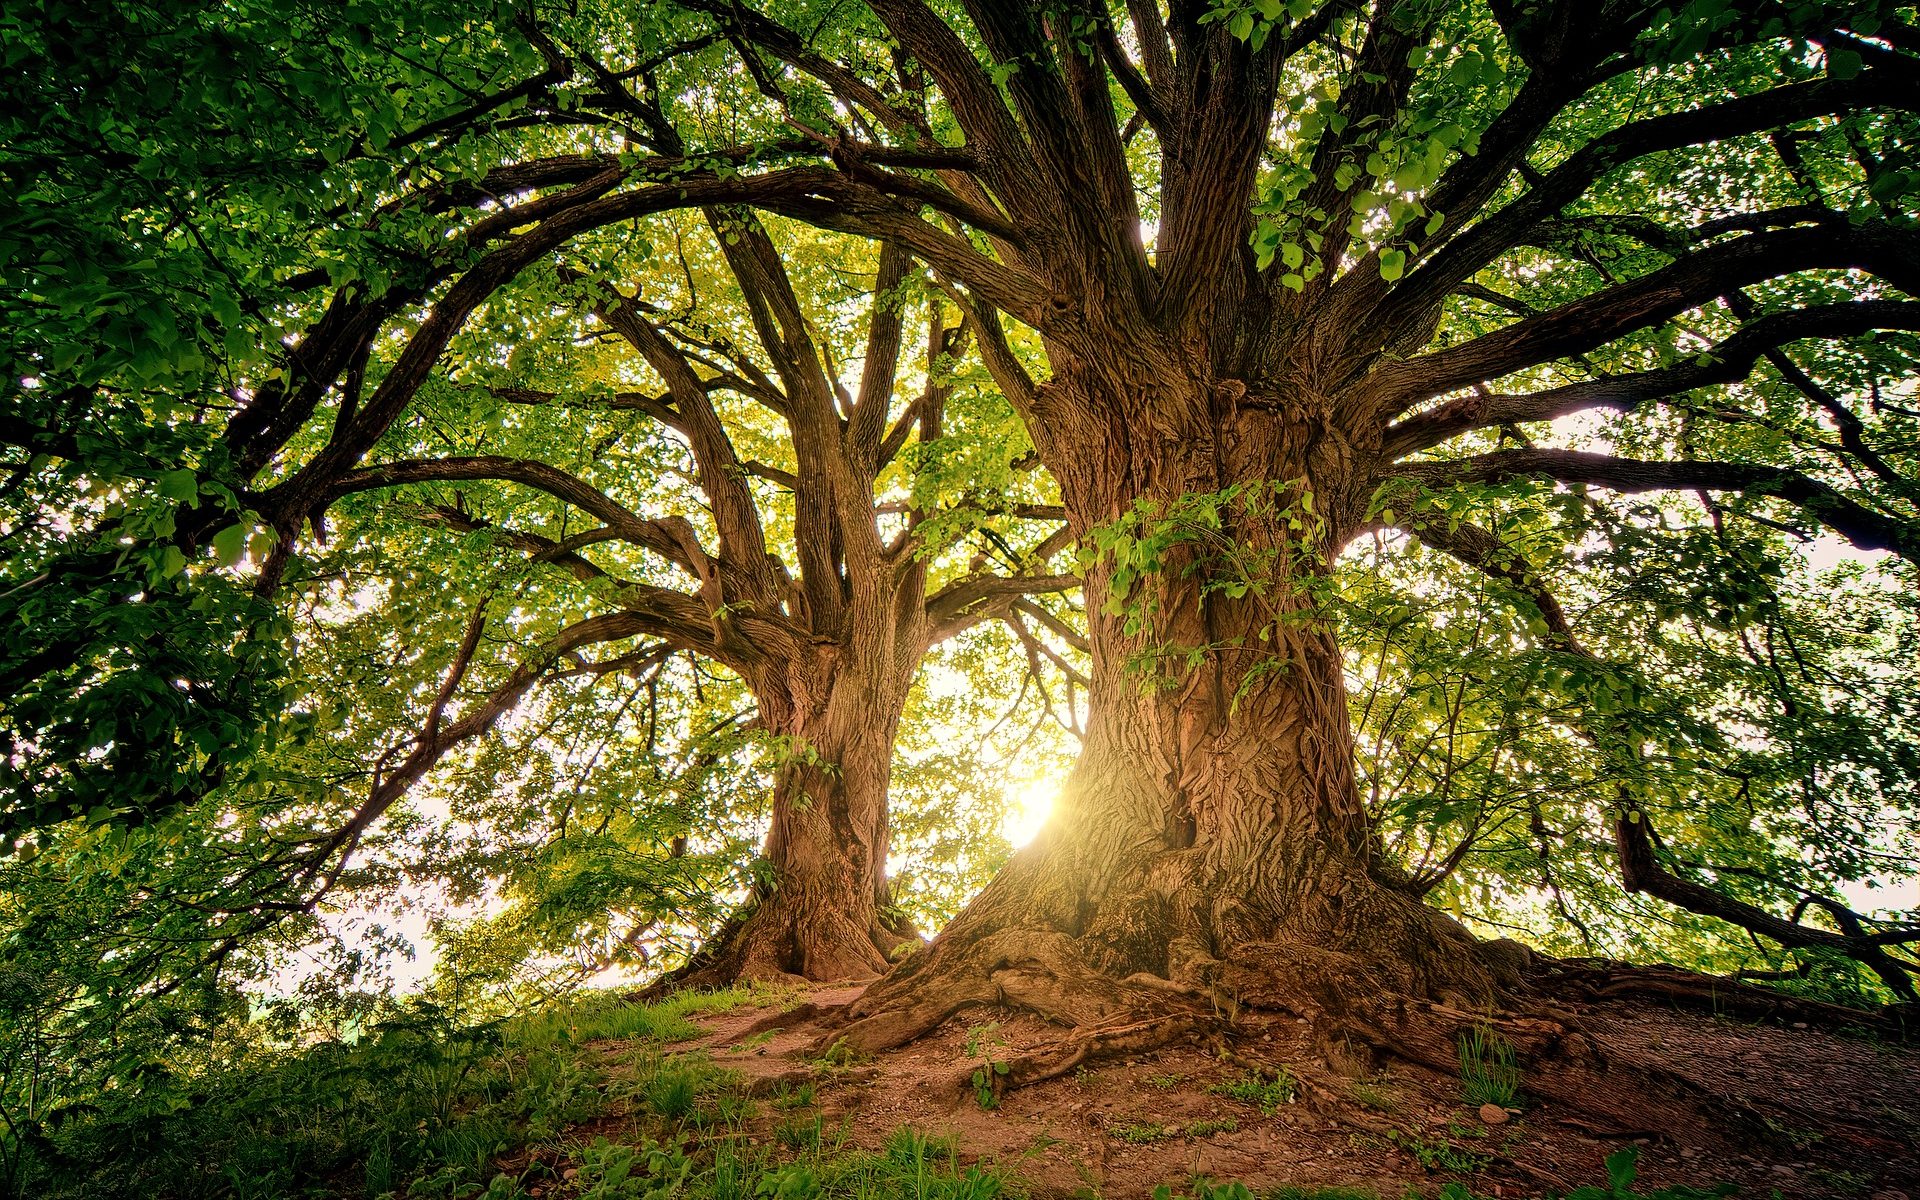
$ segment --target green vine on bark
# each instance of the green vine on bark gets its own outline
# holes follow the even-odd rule
[[[1212,656],[1227,651],[1262,650],[1261,660],[1243,672],[1235,704],[1264,676],[1288,668],[1286,627],[1327,617],[1321,567],[1326,560],[1327,524],[1305,479],[1245,481],[1214,492],[1184,494],[1170,502],[1142,497],[1117,519],[1091,529],[1080,560],[1083,570],[1105,560],[1110,566],[1104,612],[1124,619],[1125,634],[1144,643],[1127,664],[1147,688],[1169,688]],[[1219,602],[1252,604],[1260,616],[1250,634],[1189,643],[1172,637],[1158,596],[1144,581],[1171,571],[1179,579],[1198,578],[1201,605]],[[1255,528],[1269,532],[1265,542],[1245,536]]]

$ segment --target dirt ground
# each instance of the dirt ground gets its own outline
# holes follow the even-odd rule
[[[985,1109],[974,1087],[996,1062],[1058,1034],[1031,1018],[976,1012],[914,1043],[866,1062],[819,1063],[800,1056],[822,1029],[805,1009],[792,1009],[793,1024],[779,1025],[774,1007],[698,1017],[709,1033],[688,1046],[744,1076],[758,1093],[786,1097],[789,1107],[764,1106],[762,1138],[796,1111],[815,1113],[853,1145],[878,1149],[902,1125],[955,1139],[964,1158],[991,1160],[1012,1170],[1036,1198],[1096,1196],[1111,1200],[1148,1197],[1163,1182],[1184,1189],[1195,1176],[1242,1181],[1257,1191],[1288,1185],[1305,1191],[1347,1187],[1397,1200],[1411,1190],[1430,1196],[1451,1179],[1486,1197],[1532,1197],[1605,1182],[1604,1157],[1629,1143],[1639,1145],[1640,1189],[1734,1183],[1740,1196],[1792,1200],[1920,1200],[1920,1047],[1802,1027],[1755,1025],[1645,1004],[1614,1003],[1584,1015],[1586,1026],[1610,1045],[1653,1054],[1686,1082],[1746,1113],[1737,1121],[1650,1116],[1642,1128],[1602,1128],[1523,1095],[1512,1113],[1484,1112],[1464,1099],[1459,1079],[1399,1065],[1359,1080],[1311,1069],[1304,1026],[1286,1018],[1244,1021],[1229,1038],[1210,1037],[1139,1058],[1096,1062],[1072,1075],[1009,1091]],[[1271,1081],[1282,1067],[1304,1082],[1290,1101],[1235,1098],[1221,1090],[1238,1081]],[[823,1007],[845,1004],[860,992],[851,987],[821,989],[792,999]]]

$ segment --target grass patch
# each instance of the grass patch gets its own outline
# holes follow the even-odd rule
[[[1236,1079],[1215,1085],[1208,1090],[1241,1102],[1256,1105],[1264,1115],[1273,1115],[1281,1105],[1294,1102],[1298,1091],[1298,1081],[1284,1068],[1277,1068],[1270,1077],[1259,1070],[1251,1070]]]
[[[1517,1107],[1522,1079],[1514,1044],[1487,1026],[1475,1026],[1461,1033],[1458,1046],[1463,1094],[1470,1105],[1492,1104],[1502,1108]]]
[[[664,1048],[700,1032],[691,1016],[771,1001],[769,990],[730,989],[639,1005],[616,993],[587,993],[533,1014],[468,1024],[426,1003],[401,1007],[354,1040],[236,1054],[219,1067],[159,1070],[71,1115],[20,1163],[20,1193],[50,1200],[170,1200],[214,1194],[241,1198],[304,1195],[435,1197],[516,1195],[491,1178],[503,1158],[559,1158],[571,1129],[625,1111],[648,1128],[739,1128],[752,1104],[705,1056],[667,1055]],[[611,1055],[592,1043],[626,1041],[633,1051]]]
[[[1180,1131],[1177,1126],[1172,1128],[1156,1123],[1118,1123],[1107,1128],[1108,1135],[1116,1140],[1134,1145],[1143,1145],[1178,1136]]]
[[[1443,1138],[1426,1139],[1406,1131],[1392,1129],[1387,1132],[1386,1141],[1415,1158],[1426,1171],[1442,1171],[1454,1174],[1474,1174],[1484,1169],[1491,1161],[1490,1156],[1458,1146]]]
[[[1239,1128],[1238,1119],[1231,1117],[1202,1119],[1185,1124],[1164,1125],[1150,1122],[1116,1124],[1107,1128],[1108,1135],[1119,1141],[1134,1145],[1144,1145],[1179,1137],[1198,1138],[1224,1132],[1236,1132]]]

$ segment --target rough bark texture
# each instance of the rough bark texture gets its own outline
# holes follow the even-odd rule
[[[762,704],[762,717],[787,740],[788,754],[774,781],[770,829],[762,852],[768,876],[745,910],[676,983],[683,986],[718,985],[740,980],[838,981],[873,977],[885,970],[889,952],[905,938],[883,912],[889,902],[886,862],[888,850],[887,791],[892,750],[914,664],[834,667],[835,650],[817,655],[828,681],[817,702],[803,689],[785,705]]]
[[[1094,670],[1086,747],[1048,827],[931,946],[865,994],[841,1035],[867,1050],[913,1038],[968,1004],[1015,1004],[1077,1028],[1077,1036],[1099,1038],[1147,1017],[1256,1004],[1326,1019],[1330,1051],[1352,1034],[1408,1049],[1415,1040],[1397,1007],[1416,1002],[1457,1012],[1486,1009],[1517,977],[1518,947],[1483,948],[1453,921],[1397,888],[1376,850],[1357,787],[1340,652],[1332,630],[1312,612],[1311,591],[1364,508],[1367,490],[1350,447],[1327,432],[1311,389],[1281,380],[1254,389],[1107,352],[1095,360],[1067,344],[1054,347],[1055,388],[1099,389],[1102,404],[1080,400],[1065,411],[1112,413],[1111,420],[1054,424],[1042,452],[1060,481],[1071,525],[1082,534],[1147,502],[1153,513],[1179,512],[1183,498],[1245,483],[1258,490],[1220,508],[1219,540],[1182,543],[1159,568],[1118,595],[1110,559],[1095,564],[1086,581]],[[1238,598],[1221,585],[1251,567],[1267,584]],[[1417,1039],[1422,1056],[1444,1057],[1452,1037],[1446,1030]],[[1107,346],[1152,344],[1134,330]]]

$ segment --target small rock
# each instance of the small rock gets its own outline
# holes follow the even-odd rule
[[[1793,1029],[1800,1030],[1804,1030],[1810,1028],[1807,1022],[1793,1022],[1791,1026]]]
[[[1679,1155],[1683,1158],[1692,1158],[1696,1156],[1697,1152],[1692,1146],[1682,1146],[1679,1150]]]
[[[1479,1115],[1482,1122],[1488,1125],[1500,1125],[1506,1123],[1509,1119],[1509,1114],[1502,1106],[1489,1102],[1479,1107]]]
[[[1874,1192],[1870,1200],[1910,1200],[1907,1192],[1891,1189],[1887,1189]]]
[[[563,1181],[570,1181],[579,1175],[579,1170],[576,1168],[567,1168],[562,1173],[562,1177]]]
[[[1792,1177],[1796,1173],[1793,1167],[1785,1164],[1775,1164],[1770,1169],[1771,1173],[1777,1175],[1785,1177]]]

